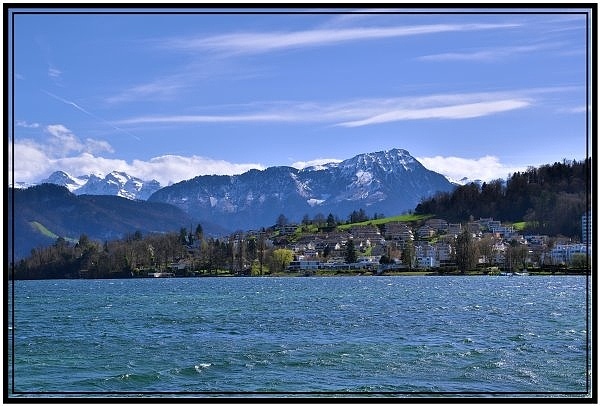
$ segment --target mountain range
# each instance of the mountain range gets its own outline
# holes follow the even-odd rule
[[[283,166],[268,168],[264,170],[251,170],[243,174],[230,176],[205,175],[164,187],[150,196],[148,201],[166,203],[176,206],[200,221],[209,220],[229,229],[250,229],[274,224],[279,215],[283,214],[291,221],[300,221],[304,215],[322,214],[326,216],[331,213],[345,219],[351,211],[363,208],[368,215],[376,214],[393,215],[414,209],[421,200],[440,191],[451,191],[455,186],[442,175],[427,169],[406,151],[401,149],[361,154],[341,162],[299,169]]]
[[[7,200],[9,204],[8,217],[8,224],[14,227],[14,235],[9,231],[9,243],[14,243],[14,258],[19,259],[30,254],[32,247],[52,245],[59,236],[75,243],[82,234],[100,242],[121,238],[140,230],[141,234],[154,233],[177,232],[183,227],[190,229],[199,224],[193,218],[174,206],[162,203],[132,200],[116,196],[96,195],[75,195],[65,187],[52,184],[43,184],[23,189],[9,189]],[[202,226],[207,235],[223,234],[228,231],[206,221]],[[8,256],[12,259],[12,248],[9,244]],[[14,210],[10,209],[14,200]]]
[[[122,172],[114,171],[105,176],[94,174],[78,176],[74,176],[62,171],[56,171],[39,183],[49,183],[65,187],[71,192],[77,195],[89,194],[90,195],[107,195],[118,196],[133,200],[145,200],[162,186],[155,180],[146,181]]]
[[[75,177],[61,171],[53,173],[39,185],[23,189],[9,189],[9,222],[13,222],[11,206],[14,192],[14,214],[16,258],[28,254],[36,244],[49,245],[59,236],[77,239],[82,233],[101,241],[113,238],[121,238],[128,233],[175,231],[201,223],[207,235],[222,235],[237,230],[249,230],[273,225],[282,213],[290,222],[298,222],[306,215],[310,216],[331,214],[345,220],[352,211],[363,209],[367,215],[395,215],[414,209],[418,203],[436,193],[454,190],[456,186],[442,175],[427,169],[406,151],[401,149],[361,154],[341,162],[298,169],[285,166],[271,167],[264,170],[254,169],[239,175],[204,175],[161,188],[157,181],[144,181],[121,172],[112,172],[105,176],[92,175]]]
[[[155,192],[162,188],[159,182],[155,180],[144,180],[120,171],[114,171],[106,175],[98,174],[74,175],[61,171],[55,171],[49,176],[38,183],[15,182],[14,188],[22,189],[44,183],[50,183],[65,187],[71,192],[77,195],[87,194],[94,195],[109,195],[118,196],[133,200],[146,200]],[[451,184],[456,186],[471,183],[475,183],[480,185],[484,182],[476,178],[475,180],[465,177],[459,180],[445,176]],[[321,170],[330,169],[340,164],[331,163],[316,167],[306,168],[306,170]],[[393,150],[376,153],[360,155],[354,158],[378,154],[392,153],[399,150]]]

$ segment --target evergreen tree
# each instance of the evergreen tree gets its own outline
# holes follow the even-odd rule
[[[402,248],[401,255],[402,263],[407,266],[409,271],[412,270],[415,264],[415,249],[414,245],[412,241],[408,241],[410,242],[407,242],[403,249]]]
[[[277,218],[276,221],[276,225],[279,226],[283,226],[288,224],[288,220],[286,216],[284,214],[280,214]]]
[[[355,247],[353,240],[349,239],[346,243],[345,262],[348,263],[356,263],[357,259],[357,255]]]
[[[330,213],[327,218],[327,227],[332,228],[336,226],[337,224],[334,215],[331,213]]]
[[[202,224],[198,224],[195,231],[195,235],[197,240],[202,240],[203,238],[203,229],[201,225]]]

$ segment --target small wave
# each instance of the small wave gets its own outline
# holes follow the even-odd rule
[[[199,373],[202,373],[202,371],[212,366],[212,363],[201,363],[199,364],[194,366],[195,371]]]
[[[116,379],[120,381],[136,384],[145,384],[155,382],[160,380],[160,374],[153,372],[143,374],[137,373],[126,373],[119,375],[116,377],[109,377],[104,380],[109,381]]]
[[[525,335],[523,334],[517,334],[519,335],[512,336],[508,338],[511,341],[517,342],[526,341]]]
[[[529,380],[534,383],[538,382],[538,378],[536,374],[532,371],[528,369],[523,368],[519,368],[517,371],[518,376],[525,378]]]
[[[485,350],[474,348],[468,350],[464,352],[460,352],[457,354],[461,357],[465,357],[480,358],[485,354]]]

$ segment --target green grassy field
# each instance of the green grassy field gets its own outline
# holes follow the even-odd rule
[[[522,222],[517,222],[512,224],[513,228],[517,231],[523,231],[525,228],[527,224],[528,223],[524,221]]]
[[[32,221],[28,223],[36,230],[36,231],[45,236],[51,239],[55,240],[59,238],[60,236],[56,234],[47,228],[42,224],[36,221]],[[79,240],[67,237],[62,237],[67,241],[73,243],[77,243],[78,241]]]
[[[347,224],[337,227],[342,230],[346,230],[350,228],[355,226],[378,225],[385,224],[391,222],[414,222],[426,220],[435,216],[433,215],[426,215],[406,214],[373,220],[356,223]]]

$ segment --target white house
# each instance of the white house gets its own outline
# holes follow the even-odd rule
[[[562,264],[560,263],[568,264],[572,261],[574,254],[584,254],[591,255],[591,246],[584,244],[557,244],[550,252],[550,259],[553,264]]]

